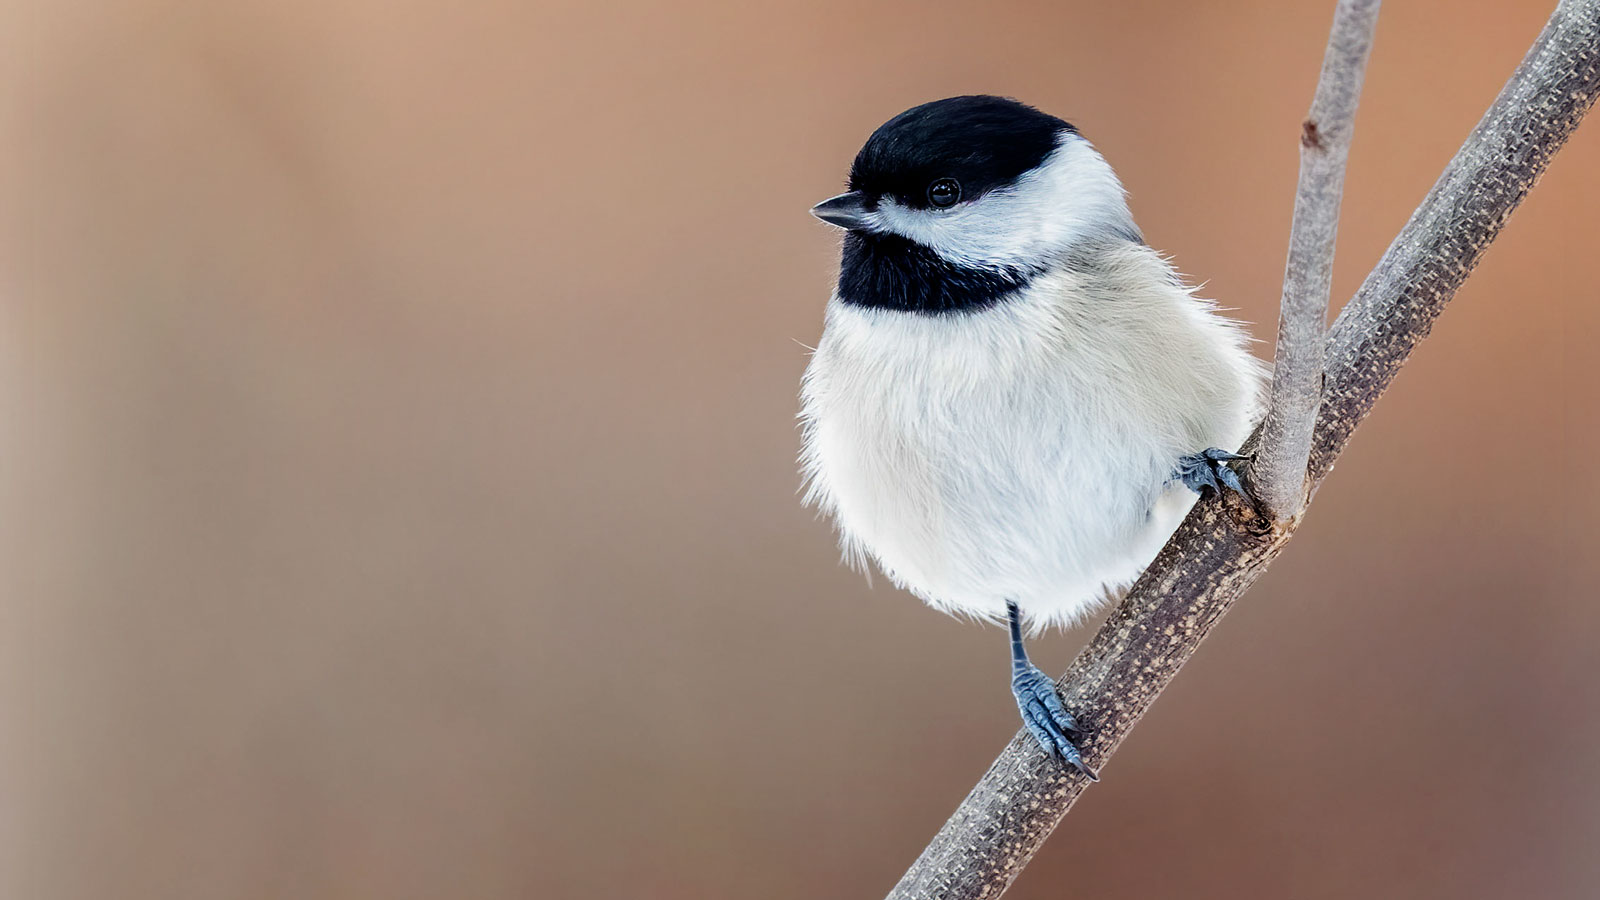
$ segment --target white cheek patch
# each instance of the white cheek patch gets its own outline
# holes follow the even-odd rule
[[[1023,175],[1016,183],[946,210],[915,210],[885,198],[870,218],[873,228],[900,235],[929,248],[952,263],[976,268],[1039,268],[1059,252],[1086,239],[1112,236],[1137,239],[1138,231],[1127,208],[1124,190],[1110,167],[1085,139],[1071,133],[1063,135],[1057,149],[1039,166]]]

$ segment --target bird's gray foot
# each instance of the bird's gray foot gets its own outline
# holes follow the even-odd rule
[[[1016,603],[1007,601],[1012,657],[1012,688],[1024,725],[1047,753],[1079,771],[1093,781],[1098,781],[1098,776],[1083,760],[1072,738],[1084,733],[1065,708],[1052,680],[1029,661],[1023,644],[1019,609]]]
[[[1047,753],[1079,771],[1093,781],[1098,781],[1098,776],[1083,760],[1073,741],[1073,736],[1082,736],[1084,732],[1065,709],[1051,679],[1035,666],[1029,665],[1013,674],[1012,687],[1024,725]]]
[[[1180,457],[1174,476],[1192,490],[1205,496],[1207,489],[1220,493],[1224,488],[1234,491],[1253,505],[1255,500],[1244,487],[1238,475],[1227,463],[1253,459],[1253,457],[1230,452],[1215,448],[1209,448],[1203,451]]]

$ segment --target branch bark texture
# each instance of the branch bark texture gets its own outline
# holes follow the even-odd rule
[[[1328,337],[1326,383],[1312,441],[1308,479],[1313,492],[1400,368],[1600,93],[1600,0],[1563,0],[1512,78],[1338,319]],[[1100,769],[1219,619],[1282,550],[1298,521],[1275,524],[1228,497],[1199,504],[1059,682],[1065,702],[1090,733],[1082,748],[1085,761]],[[1018,733],[889,895],[890,900],[971,900],[997,897],[1007,888],[1088,784],[1045,756],[1026,733]]]
[[[1380,6],[1380,0],[1339,0],[1315,95],[1300,138],[1300,168],[1283,286],[1270,404],[1252,474],[1258,498],[1266,513],[1280,524],[1299,516],[1307,499],[1307,465],[1321,397],[1327,315],[1344,178],[1354,122]]]

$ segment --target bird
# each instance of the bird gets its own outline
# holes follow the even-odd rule
[[[936,610],[1009,627],[1012,690],[1023,724],[1046,753],[1097,781],[1078,748],[1088,734],[1065,707],[1053,681],[1028,659],[1023,637],[1076,623],[1133,582],[1203,493],[1233,491],[1250,498],[1236,468],[1249,462],[1238,450],[1260,413],[1265,370],[1250,352],[1248,331],[1188,285],[1167,257],[1147,245],[1131,214],[1125,189],[1106,160],[1073,124],[1012,98],[971,94],[922,103],[891,118],[871,133],[850,166],[846,191],[814,206],[812,215],[843,231],[838,276],[799,388],[803,500],[833,520],[846,563],[865,570],[869,563]]]

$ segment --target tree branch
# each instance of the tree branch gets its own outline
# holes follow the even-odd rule
[[[1563,0],[1502,92],[1336,322],[1328,340],[1326,384],[1312,444],[1308,481],[1314,491],[1369,411],[1505,223],[1593,103],[1600,88],[1600,0]],[[1059,682],[1066,704],[1091,733],[1082,748],[1085,761],[1100,769],[1223,614],[1282,550],[1299,521],[1276,525],[1229,498],[1199,504]],[[891,900],[972,900],[996,897],[1006,889],[1085,788],[1087,781],[1045,756],[1027,733],[1018,733],[890,894]]]
[[[1258,459],[1251,467],[1256,494],[1265,512],[1277,523],[1286,523],[1301,514],[1307,497],[1307,469],[1313,430],[1321,399],[1327,314],[1344,177],[1355,117],[1381,0],[1339,0],[1310,113],[1302,126],[1299,176],[1284,279],[1270,406],[1263,426]]]

